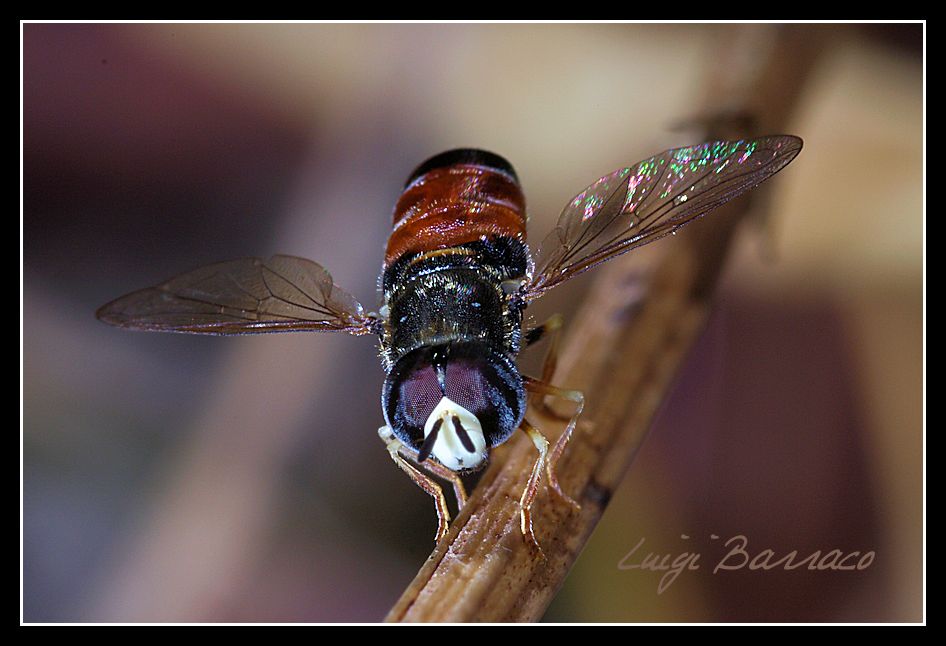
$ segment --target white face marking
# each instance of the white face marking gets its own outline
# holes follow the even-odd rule
[[[433,455],[441,464],[454,471],[478,467],[486,458],[486,440],[478,419],[468,410],[444,396],[433,410],[425,424],[423,436],[428,437],[438,419],[442,421],[432,451]],[[474,446],[474,452],[468,451],[461,441],[455,426],[454,417],[456,417],[468,435]]]

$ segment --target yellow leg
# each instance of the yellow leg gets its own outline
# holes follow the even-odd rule
[[[545,463],[549,485],[560,497],[576,509],[580,511],[580,505],[562,490],[555,475],[555,467],[573,433],[584,407],[584,396],[580,391],[562,389],[524,375],[524,385],[526,390],[541,397],[548,396],[556,396],[576,403],[576,409],[564,430],[554,444]]]
[[[520,498],[520,527],[524,538],[533,544],[544,559],[544,554],[535,536],[532,521],[532,508],[538,489],[538,483],[542,472],[547,463],[548,449],[548,442],[535,427],[524,418],[520,426],[532,441],[539,453],[539,456],[534,464],[529,478]]]
[[[460,511],[465,505],[467,500],[467,495],[462,480],[458,474],[439,463],[429,459],[420,464],[423,468],[432,474],[450,482]],[[417,451],[402,445],[402,453],[406,452],[415,463],[417,462]]]
[[[402,455],[432,474],[450,482],[452,486],[458,505],[458,509],[462,509],[466,505],[467,495],[463,482],[459,475],[454,471],[433,460],[428,459],[422,463],[418,462],[418,452],[399,441],[387,425],[379,428],[379,435],[390,451],[392,444],[396,444],[396,450]]]
[[[396,438],[387,426],[379,428],[379,435],[385,443],[391,459],[411,478],[414,483],[426,492],[434,499],[435,507],[438,518],[438,528],[435,541],[442,539],[447,533],[450,519],[450,515],[442,489],[434,480],[409,463],[400,452],[406,452],[409,456],[412,451]],[[457,492],[458,502],[462,507],[466,500],[465,490],[458,476],[451,471],[456,480],[449,478],[453,481],[455,494]],[[432,463],[426,467],[440,475]],[[441,465],[435,465],[445,471],[450,471]],[[415,452],[412,458],[417,456]]]

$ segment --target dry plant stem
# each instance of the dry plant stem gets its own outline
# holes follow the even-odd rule
[[[521,535],[519,499],[536,462],[536,448],[522,434],[494,452],[493,462],[452,526],[389,614],[386,621],[455,622],[490,621],[534,621],[540,619],[601,516],[613,492],[629,466],[688,351],[700,333],[710,308],[711,295],[737,224],[748,204],[744,199],[728,205],[673,238],[641,301],[630,296],[637,287],[638,275],[623,258],[600,270],[598,281],[568,331],[554,383],[585,392],[586,406],[571,441],[555,467],[562,490],[581,504],[578,511],[541,485],[532,510],[532,524],[545,558]],[[779,126],[786,113],[785,84],[796,94],[811,60],[800,62],[796,49],[786,53],[784,46],[796,47],[797,31],[771,33],[769,39],[749,38],[741,55],[751,57],[764,44],[766,62],[742,66],[748,79],[716,79],[732,97],[734,88],[754,99],[743,104],[755,113],[768,106],[764,126]],[[767,68],[783,67],[788,59],[798,66],[779,87],[778,106],[770,106],[758,93]],[[559,417],[541,416],[533,420],[547,438],[557,438],[566,424]],[[558,413],[571,414],[560,402],[549,402]],[[719,130],[713,135],[732,136]],[[787,70],[778,69],[784,80]]]

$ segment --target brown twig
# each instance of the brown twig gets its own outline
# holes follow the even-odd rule
[[[747,208],[745,200],[732,203],[674,238],[640,302],[621,297],[641,279],[624,261],[616,261],[603,272],[572,325],[562,353],[555,382],[587,393],[585,413],[556,471],[562,488],[582,505],[579,512],[548,491],[541,492],[534,508],[534,526],[545,557],[525,541],[519,529],[519,497],[536,457],[534,446],[523,436],[497,450],[492,464],[459,516],[387,617],[387,621],[454,622],[489,621],[532,621],[540,619],[600,518],[612,494],[628,468],[691,345],[698,336],[709,311],[712,292],[737,224]],[[718,61],[720,73],[710,78],[710,96],[727,96],[726,104],[708,99],[706,114],[755,114],[758,126],[771,130],[782,124],[815,56],[814,42],[798,43],[805,36],[803,29],[748,26],[730,52],[733,62]],[[565,426],[562,421],[540,418],[541,429],[551,438]],[[714,136],[728,136],[725,118],[708,122]],[[776,73],[781,81],[773,85],[771,75]]]

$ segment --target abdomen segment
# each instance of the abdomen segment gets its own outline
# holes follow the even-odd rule
[[[393,230],[389,238],[385,258],[385,269],[405,255],[414,255],[454,247],[478,240],[502,237],[512,238],[524,243],[526,235],[525,200],[514,171],[504,159],[491,153],[470,149],[457,149],[434,157],[423,164],[413,173],[394,210]]]

